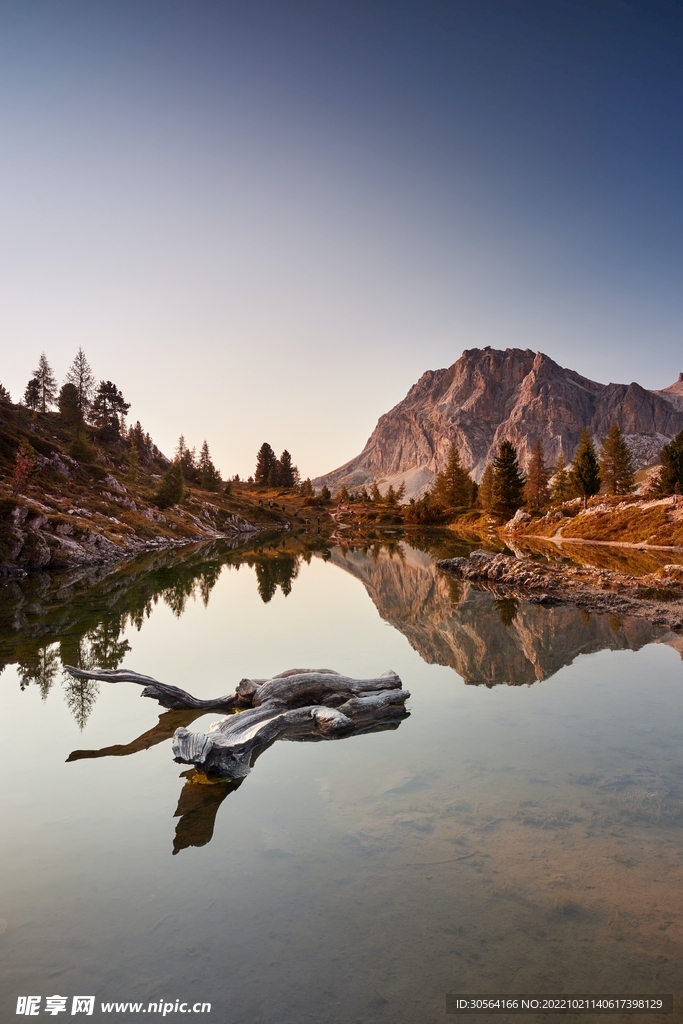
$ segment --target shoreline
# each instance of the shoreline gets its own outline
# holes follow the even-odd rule
[[[635,576],[610,570],[578,566],[542,565],[530,559],[475,550],[468,558],[443,559],[436,562],[437,568],[452,576],[478,584],[505,597],[514,597],[541,605],[571,604],[599,614],[632,615],[648,618],[654,625],[665,625],[675,632],[683,632],[683,572],[679,566],[664,566],[663,573]]]

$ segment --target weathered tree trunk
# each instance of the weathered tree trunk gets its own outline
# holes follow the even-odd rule
[[[129,681],[145,686],[142,695],[155,698],[166,708],[226,712],[228,717],[214,724],[204,733],[194,733],[179,727],[174,734],[172,750],[176,761],[193,765],[202,772],[234,779],[241,779],[248,774],[258,753],[277,738],[298,739],[325,739],[392,726],[408,715],[403,704],[410,694],[403,690],[400,678],[393,671],[369,680],[355,680],[330,670],[291,669],[269,679],[242,679],[234,693],[212,700],[200,700],[182,690],[134,672],[115,670],[86,671],[65,665],[66,670],[76,677],[115,682]],[[245,708],[235,715],[230,712]]]

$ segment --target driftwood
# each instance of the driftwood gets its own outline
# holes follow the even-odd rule
[[[205,733],[194,733],[183,727],[175,729],[172,747],[175,761],[193,765],[202,773],[233,779],[243,779],[249,772],[257,755],[277,738],[297,740],[338,738],[346,735],[395,727],[407,714],[403,704],[410,694],[402,688],[401,679],[393,671],[368,680],[356,680],[330,670],[291,669],[269,679],[242,679],[234,693],[212,700],[199,700],[181,689],[161,683],[150,677],[123,670],[104,670],[90,671],[64,666],[72,676],[112,682],[133,682],[145,687],[141,695],[155,698],[164,707],[179,710],[225,712],[228,717],[211,725]]]

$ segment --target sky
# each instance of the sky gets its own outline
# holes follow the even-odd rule
[[[609,0],[404,0],[291,2],[287,0],[101,0],[0,0],[0,380],[18,401],[43,350],[60,380],[81,345],[98,379],[113,379],[162,450],[171,455],[180,432],[198,448],[205,437],[224,476],[250,474],[261,442],[290,451],[304,478],[327,472],[358,454],[381,414],[397,403],[425,370],[451,365],[467,347],[531,347],[593,379],[664,387],[682,372],[683,273],[683,3]]]

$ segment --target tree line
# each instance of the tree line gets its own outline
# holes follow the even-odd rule
[[[613,495],[630,493],[635,486],[634,469],[629,449],[618,425],[613,423],[597,454],[589,430],[583,429],[569,469],[561,452],[555,467],[546,465],[541,439],[536,440],[526,476],[522,473],[514,445],[508,440],[502,442],[492,463],[488,463],[478,486],[462,465],[456,444],[451,445],[444,470],[439,473],[429,491],[420,500],[413,500],[405,511],[408,521],[428,523],[436,521],[454,513],[476,508],[507,519],[523,506],[535,512],[577,497],[586,500],[601,491]],[[683,469],[683,444],[681,444],[681,463]]]

